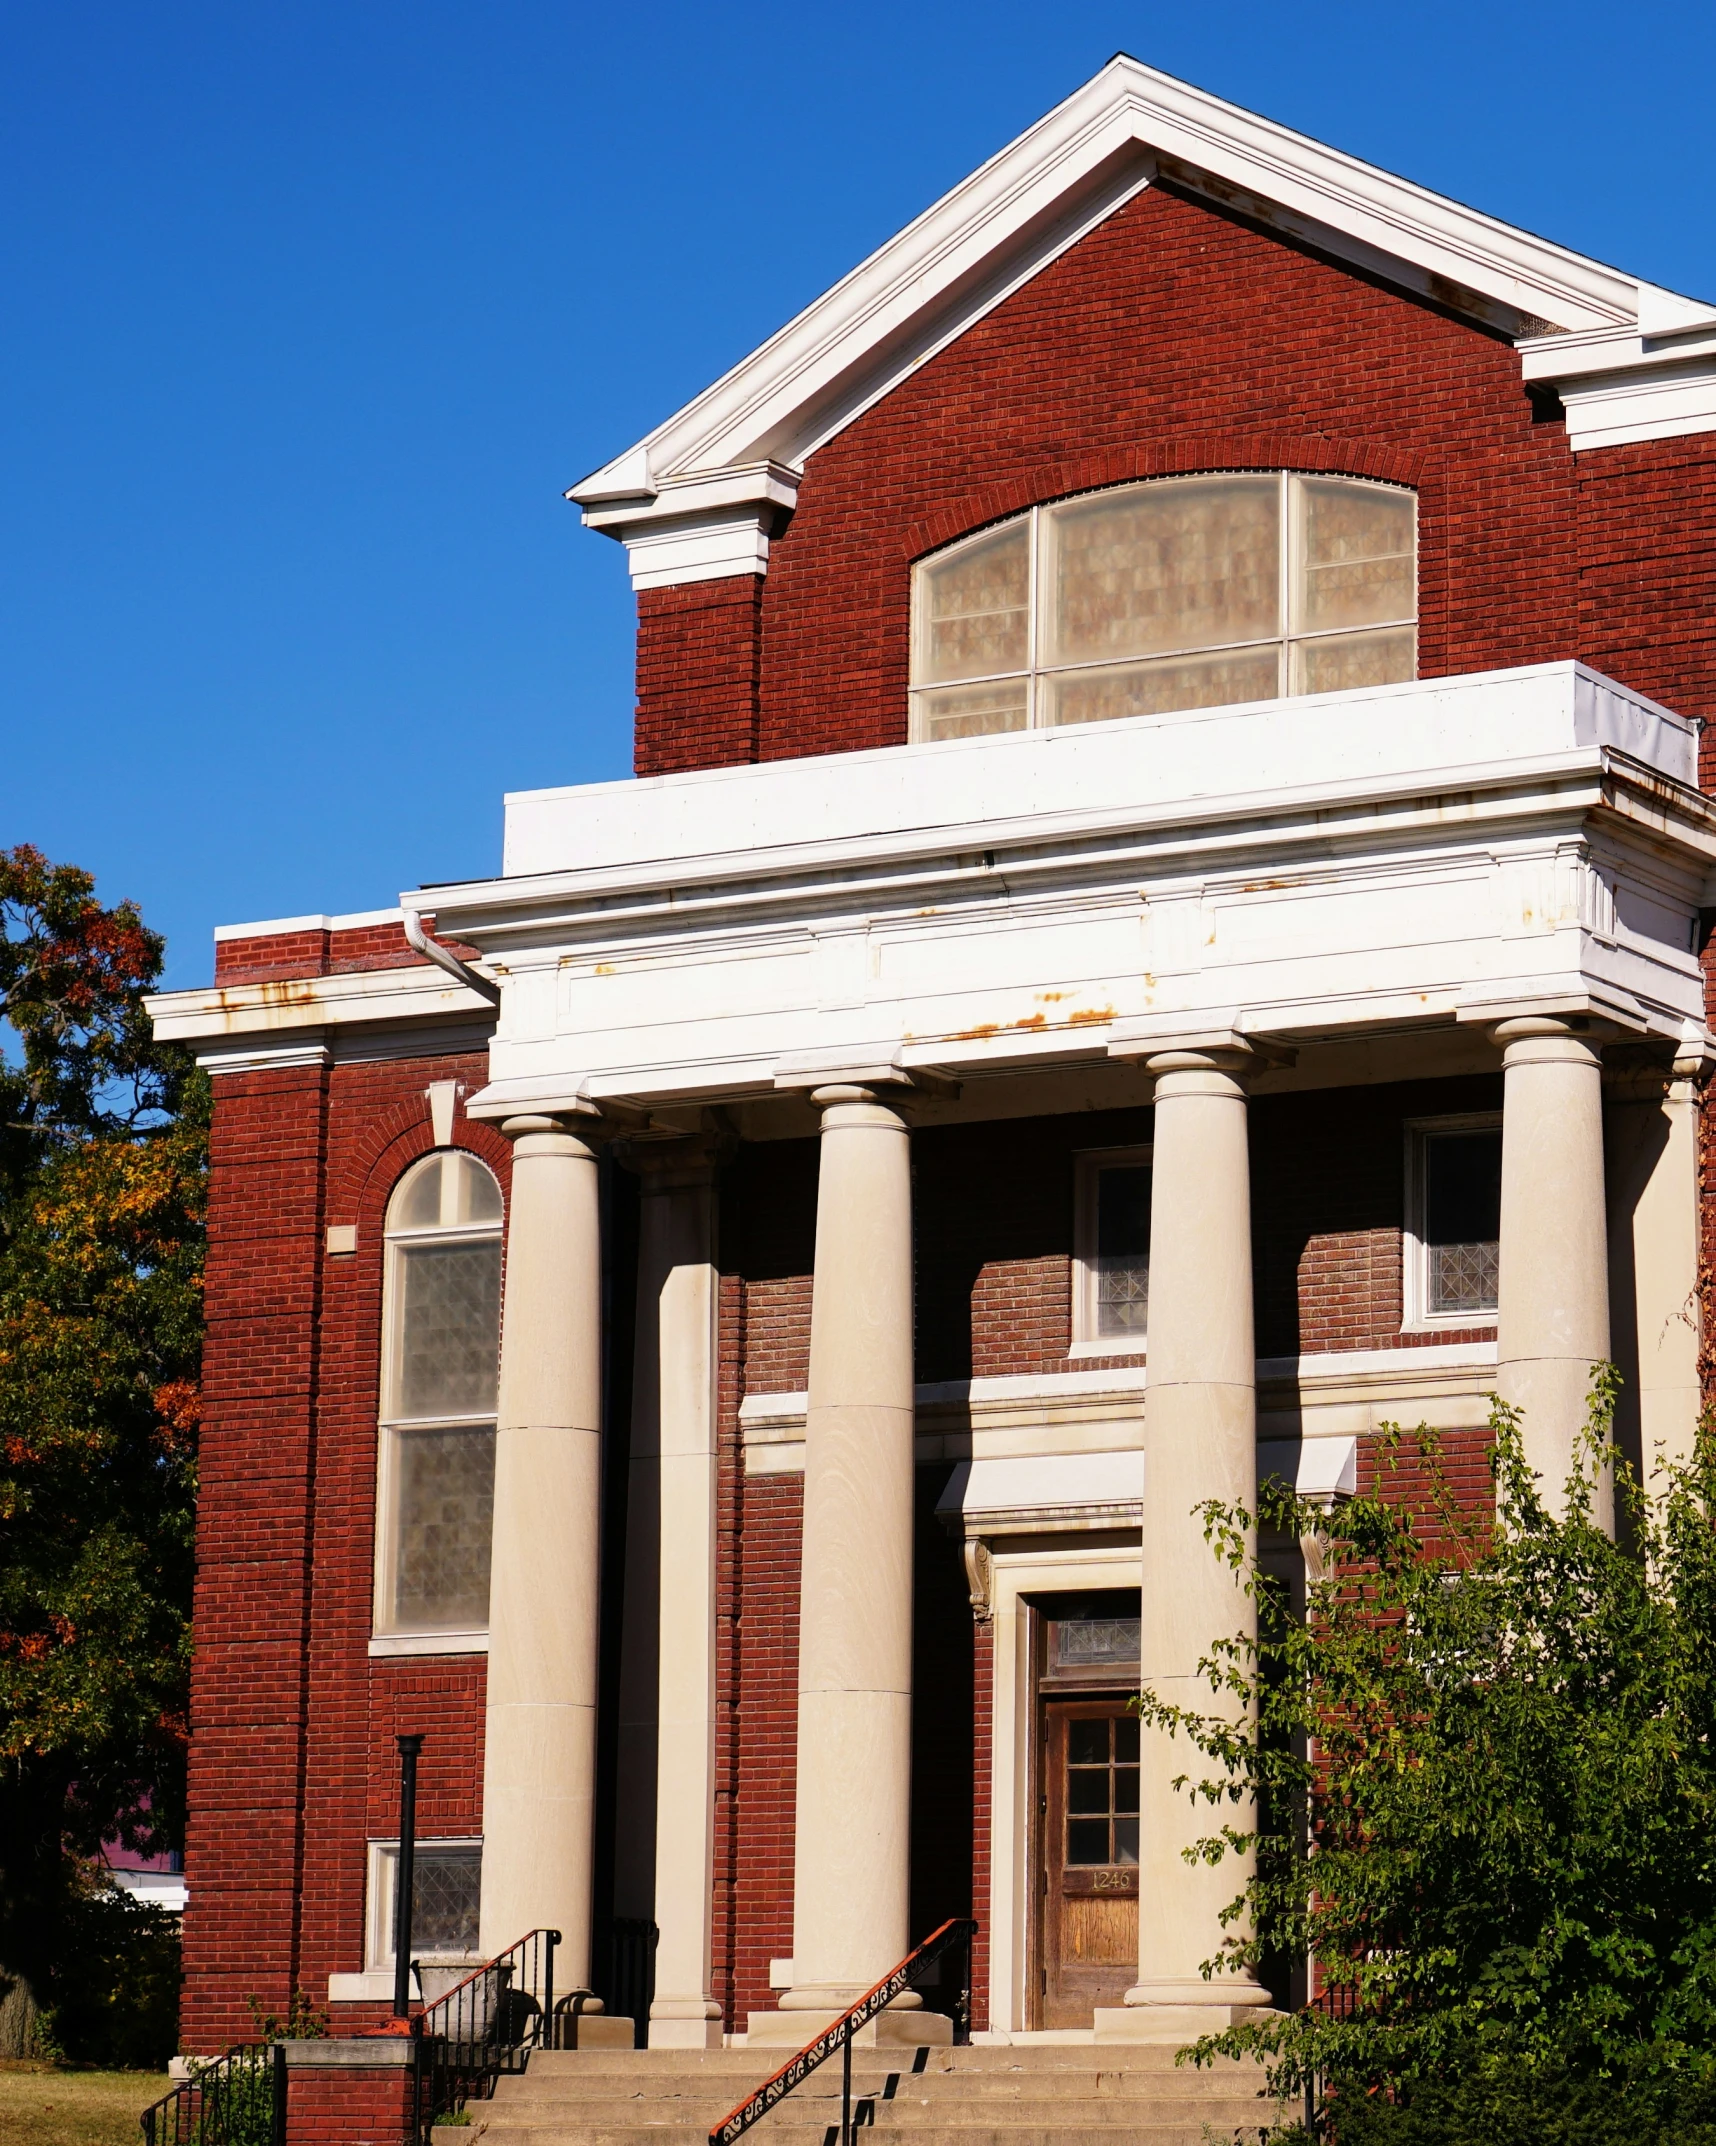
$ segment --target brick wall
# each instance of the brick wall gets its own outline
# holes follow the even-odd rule
[[[423,957],[407,944],[401,922],[393,922],[342,929],[309,928],[285,933],[264,933],[215,941],[215,982],[224,985],[303,979],[421,964]],[[474,950],[454,944],[453,951],[469,956]],[[424,920],[432,931],[433,917]]]
[[[1157,184],[1138,196],[809,459],[792,522],[772,541],[769,575],[646,594],[639,604],[638,772],[888,745],[905,737],[911,561],[984,523],[1069,492],[1187,469],[1282,466],[1380,477],[1414,486],[1420,498],[1421,674],[1433,676],[1575,656],[1694,715],[1716,710],[1716,440],[1705,437],[1572,456],[1561,420],[1533,412],[1508,342],[1211,206]],[[754,729],[746,698],[756,669]]]
[[[282,2014],[299,1973],[295,1903],[301,1876],[309,1570],[314,1548],[311,1503],[316,1464],[315,1409],[325,1161],[325,1069],[296,1068],[228,1077],[218,1084],[213,1128],[195,1653],[192,1678],[183,2043],[189,2050],[214,2051],[251,2030],[248,1997]]]
[[[248,1998],[283,2012],[294,1987],[324,2003],[329,1973],[362,1968],[366,1839],[396,1831],[396,1732],[426,1732],[418,1817],[423,1836],[479,1833],[484,1658],[452,1655],[369,1660],[384,1209],[394,1183],[433,1143],[424,1090],[435,1079],[482,1085],[487,1063],[480,1053],[222,1077],[216,1084],[205,1427],[199,1517],[198,1646],[193,1681],[184,2047],[208,2051],[251,2031]],[[498,1133],[459,1117],[454,1133],[509,1182],[510,1149]],[[357,1254],[329,1257],[322,1248],[329,1223],[356,1224]]]
[[[634,766],[640,776],[708,766],[736,764],[756,759],[763,584],[759,576],[745,575],[638,593]]]
[[[336,2065],[308,2062],[291,2066],[287,2100],[286,2146],[405,2146],[411,2135],[416,2077],[410,2065]]]

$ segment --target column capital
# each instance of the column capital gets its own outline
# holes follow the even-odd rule
[[[1114,1024],[1107,1051],[1111,1058],[1142,1065],[1154,1072],[1195,1069],[1209,1069],[1258,1072],[1294,1063],[1296,1052],[1273,1039],[1241,1030],[1237,1015],[1169,1019],[1156,1014]]]
[[[1504,1067],[1541,1062],[1559,1062],[1600,1065],[1604,1044],[1618,1039],[1621,1033],[1598,1019],[1582,1015],[1523,1014],[1498,1021],[1490,1029],[1492,1039],[1502,1050]]]

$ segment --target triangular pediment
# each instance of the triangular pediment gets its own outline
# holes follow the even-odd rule
[[[940,349],[1155,179],[1167,179],[1514,337],[1681,333],[1716,320],[1712,308],[1667,292],[1395,176],[1120,55],[648,437],[571,490],[598,527],[660,516],[709,516],[789,493],[806,457]]]

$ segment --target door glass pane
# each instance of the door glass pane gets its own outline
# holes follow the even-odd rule
[[[1075,1719],[1068,1724],[1068,1758],[1071,1765],[1107,1764],[1109,1756],[1109,1724],[1103,1719]]]
[[[1262,649],[1085,672],[1064,673],[1045,682],[1048,724],[1061,725],[1179,711],[1278,697],[1281,692],[1279,647],[1274,644]]]
[[[478,1243],[414,1244],[400,1248],[401,1328],[398,1399],[393,1413],[405,1417],[481,1414],[496,1406],[500,1302],[501,1248],[497,1238]]]
[[[1139,1773],[1137,1768],[1117,1768],[1115,1774],[1114,1807],[1117,1812],[1135,1814],[1138,1810]]]
[[[1299,479],[1302,508],[1302,578],[1296,606],[1296,628],[1307,631],[1362,626],[1412,619],[1416,613],[1415,498],[1409,493],[1338,480]]]
[[[962,547],[949,557],[920,566],[920,631],[915,678],[918,683],[937,683],[1024,669],[1028,656],[1029,520]]]
[[[494,1443],[494,1431],[480,1428],[394,1432],[397,1524],[392,1623],[407,1629],[479,1629],[488,1620]]]
[[[1262,475],[1159,482],[1101,494],[1052,509],[1046,516],[1046,662],[1056,664],[1192,650],[1279,634],[1279,482]]]
[[[1069,1770],[1069,1809],[1076,1815],[1106,1814],[1110,1807],[1109,1770],[1105,1767]]]
[[[1138,1862],[1139,1836],[1139,1822],[1136,1817],[1116,1819],[1114,1828],[1115,1838],[1114,1860],[1117,1865],[1136,1866]]]
[[[1136,1715],[1129,1715],[1116,1720],[1114,1726],[1117,1761],[1137,1765],[1140,1755],[1140,1721]]]
[[[1292,651],[1293,693],[1302,695],[1362,688],[1410,681],[1415,675],[1416,632],[1411,626],[1386,631],[1338,636],[1295,644]]]
[[[1109,1821],[1105,1818],[1072,1820],[1068,1825],[1067,1863],[1071,1865],[1107,1865],[1109,1861]]]

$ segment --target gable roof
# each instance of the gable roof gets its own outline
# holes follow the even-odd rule
[[[1691,337],[1701,359],[1716,340],[1716,308],[1665,291],[1393,175],[1121,55],[901,231],[734,368],[627,451],[570,489],[588,524],[627,541],[639,585],[765,568],[770,512],[790,505],[807,456],[1160,174],[1396,284],[1520,339],[1576,338],[1611,371],[1643,358],[1660,368],[1664,356],[1640,346]],[[1709,414],[1716,429],[1716,365]],[[1552,361],[1532,378],[1553,377]]]

